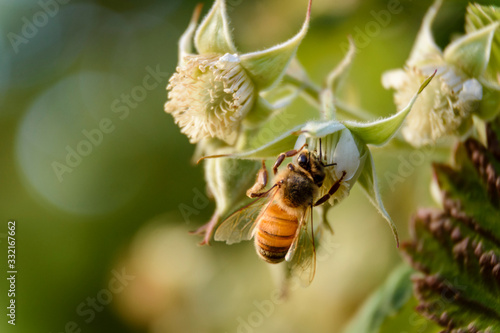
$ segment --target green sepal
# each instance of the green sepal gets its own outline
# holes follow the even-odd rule
[[[209,13],[205,17],[196,32],[194,41],[197,51],[201,54],[224,54],[229,53],[233,54],[238,52],[233,42],[224,0],[216,0]]]
[[[305,124],[302,128],[300,132],[305,134],[307,137],[311,137],[320,138],[334,133],[342,130],[347,127],[343,124],[334,120],[328,121],[312,121]]]
[[[309,1],[309,6],[306,18],[302,28],[299,33],[287,41],[265,50],[261,51],[244,54],[240,57],[242,66],[246,69],[249,75],[260,90],[269,89],[282,78],[285,73],[287,68],[294,57],[299,46],[306,34],[309,26],[310,17],[311,1]]]
[[[326,120],[333,120],[337,118],[336,116],[335,97],[333,92],[329,89],[324,89],[320,92],[319,96],[321,104],[321,114],[323,119]]]
[[[331,90],[335,94],[342,85],[350,69],[356,54],[356,46],[351,36],[350,35],[348,39],[349,43],[349,48],[347,52],[342,60],[329,74],[326,80],[326,84],[327,88]]]
[[[500,8],[495,6],[484,6],[477,4],[469,4],[467,9],[465,29],[466,33],[471,33],[480,29],[492,23],[500,21]],[[491,50],[490,59],[485,75],[490,83],[496,83],[497,87],[500,86],[500,82],[498,81],[497,76],[500,72],[500,29],[497,29],[495,32]]]
[[[462,70],[471,77],[480,77],[485,71],[489,61],[494,33],[500,24],[498,21],[479,30],[467,34],[448,45],[444,51],[444,59],[449,63],[453,64]]]
[[[442,0],[436,0],[428,10],[424,18],[409,58],[407,62],[409,66],[420,65],[424,65],[430,59],[436,58],[434,56],[440,57],[442,52],[435,42],[432,33],[432,24],[442,3]]]
[[[255,149],[229,155],[227,157],[233,158],[248,159],[263,159],[275,157],[281,153],[288,150],[293,149],[294,145],[297,140],[297,136],[293,134],[297,132],[304,126],[300,125],[280,135],[274,139],[263,145]]]
[[[320,97],[322,115],[324,120],[331,120],[336,119],[336,108],[335,97],[338,93],[339,88],[341,87],[349,71],[356,52],[356,47],[351,37],[349,37],[349,49],[343,59],[329,74],[326,80],[326,87],[320,92],[319,99]]]
[[[251,159],[259,159],[277,157],[280,153],[293,149],[300,134],[304,134],[308,137],[314,137],[319,138],[345,129],[345,126],[337,121],[321,122],[314,121],[304,124],[298,125],[265,144],[255,149],[229,155],[228,157],[234,158]],[[249,141],[249,145],[251,145],[251,141]]]
[[[401,126],[406,117],[409,113],[418,96],[431,81],[435,74],[435,72],[431,76],[424,81],[416,93],[405,108],[394,115],[390,117],[379,120],[373,122],[363,123],[352,121],[343,121],[344,125],[361,139],[364,143],[379,146],[383,145],[393,137]]]
[[[387,212],[383,204],[381,196],[379,192],[377,178],[375,171],[375,167],[373,157],[370,151],[367,148],[367,160],[364,165],[364,167],[359,176],[358,181],[370,201],[375,207],[382,216],[388,223],[391,229],[393,234],[396,241],[397,246],[399,247],[399,239],[398,232],[396,226]]]
[[[215,199],[216,203],[216,210],[220,217],[226,217],[231,213],[235,211],[235,207],[240,207],[247,201],[246,190],[252,186],[255,181],[255,176],[262,165],[256,161],[221,158],[207,160],[205,163],[205,176],[207,184]]]
[[[203,5],[200,4],[196,6],[189,24],[186,30],[182,35],[179,40],[178,44],[179,48],[178,62],[181,67],[183,63],[185,56],[196,53],[193,47],[193,37],[198,21],[201,11]]]
[[[480,102],[480,106],[475,114],[479,117],[484,120],[490,120],[496,116],[500,113],[500,90],[495,89],[483,83],[483,97]]]

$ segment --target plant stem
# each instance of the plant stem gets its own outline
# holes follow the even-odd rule
[[[286,75],[283,78],[283,82],[291,85],[299,89],[307,96],[313,101],[318,104],[320,104],[320,96],[321,90],[319,87],[308,81],[303,81],[288,74],[284,74]]]
[[[286,74],[283,79],[284,83],[291,85],[300,90],[309,100],[318,105],[322,105],[321,98],[321,88],[309,81],[303,81],[299,79],[288,74]],[[334,107],[335,106],[337,113],[356,118],[356,120],[365,121],[369,120],[374,117],[371,114],[371,113],[361,108],[352,106],[341,100],[335,97]]]

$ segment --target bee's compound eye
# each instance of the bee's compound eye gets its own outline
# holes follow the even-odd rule
[[[306,164],[307,162],[307,156],[305,155],[300,155],[298,158],[298,164],[301,165],[301,166]]]

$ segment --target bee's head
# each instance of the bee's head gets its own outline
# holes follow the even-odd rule
[[[298,165],[306,170],[308,170],[310,169],[310,165],[311,153],[306,149],[305,149],[301,151],[297,157],[297,161]]]
[[[325,176],[323,163],[320,161],[315,152],[312,152],[304,148],[297,157],[297,163],[302,169],[310,174],[313,178],[315,183],[319,186],[321,186]]]

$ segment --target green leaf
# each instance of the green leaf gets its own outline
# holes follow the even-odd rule
[[[435,71],[431,76],[424,81],[416,93],[405,108],[394,115],[390,117],[379,120],[373,122],[363,123],[351,121],[343,121],[344,125],[359,137],[364,143],[379,146],[384,144],[394,136],[401,126],[406,117],[409,113],[418,96],[430,82],[436,73]]]
[[[435,42],[432,33],[432,24],[442,3],[442,0],[436,0],[428,10],[424,18],[420,29],[413,47],[409,58],[407,62],[409,66],[417,66],[426,64],[429,61],[433,60],[437,57],[441,57],[442,52]]]
[[[386,319],[382,324],[379,331],[381,333],[389,332],[420,333],[442,333],[442,329],[437,324],[418,313],[414,310],[417,306],[418,302],[414,295],[399,309],[397,313],[392,316],[387,317]]]
[[[360,175],[359,174],[358,182],[361,186],[371,202],[388,223],[391,229],[393,234],[396,241],[397,246],[399,247],[399,238],[396,226],[392,220],[390,216],[385,209],[379,192],[374,162],[371,152],[367,149],[368,156]]]
[[[197,51],[201,54],[219,54],[223,55],[227,53],[233,54],[238,52],[233,44],[231,30],[229,25],[225,2],[224,0],[216,0],[213,6],[198,28],[195,35],[195,44]]]
[[[500,8],[493,6],[484,6],[477,4],[469,4],[467,9],[465,29],[466,33],[471,33],[481,29],[495,22],[500,22]],[[487,79],[491,82],[495,82],[499,86],[498,76],[500,73],[500,29],[496,29],[495,32],[491,50],[490,60],[486,72]]]
[[[412,296],[412,283],[410,277],[414,271],[410,266],[402,264],[394,269],[382,286],[381,286],[370,296],[347,326],[343,333],[356,333],[401,332],[414,333],[435,332],[439,332],[439,327],[414,312],[414,307],[417,301]]]
[[[479,77],[484,73],[489,62],[493,37],[497,28],[500,24],[499,22],[495,22],[479,30],[467,34],[447,46],[444,52],[444,59],[448,62],[455,65],[471,77]]]
[[[299,45],[306,34],[309,26],[311,5],[311,0],[310,0],[306,18],[302,28],[299,33],[289,40],[283,43],[262,51],[244,54],[240,57],[242,66],[246,69],[248,73],[256,85],[260,90],[269,89],[282,78],[285,73],[288,66],[295,55]]]
[[[403,251],[414,268],[422,272],[422,276],[414,280],[414,289],[419,302],[418,311],[446,328],[448,332],[500,332],[500,185],[500,141],[499,118],[486,126],[487,147],[475,139],[469,139],[459,145],[455,150],[453,166],[442,164],[434,164],[434,179],[443,209],[421,209],[411,223],[412,240],[402,246]]]
[[[196,27],[202,8],[202,4],[198,4],[195,9],[187,29],[180,38],[178,43],[179,47],[179,60],[178,58],[179,65],[182,65],[184,61],[184,57],[190,54],[194,54],[195,52],[193,48],[193,35],[195,31]]]

